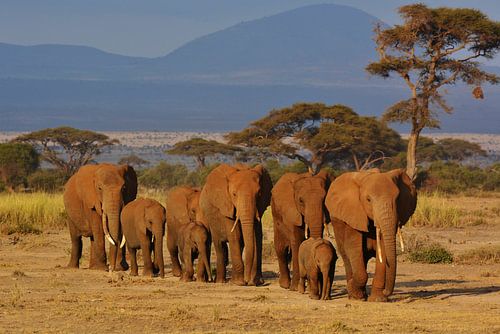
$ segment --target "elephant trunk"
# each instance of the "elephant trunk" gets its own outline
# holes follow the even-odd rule
[[[156,268],[158,268],[159,272],[159,276],[163,279],[165,275],[164,272],[164,268],[163,247],[163,231],[161,230],[153,232],[154,238],[154,264]]]
[[[375,217],[375,224],[381,235],[381,239],[383,240],[386,263],[385,261],[386,269],[384,295],[387,296],[391,295],[394,289],[396,274],[397,261],[396,250],[396,239],[397,217],[395,203],[392,201],[386,201],[381,206],[376,209],[374,213]],[[381,249],[380,240],[378,242],[377,249]],[[378,259],[378,253],[377,255],[377,261]]]
[[[253,279],[252,275],[252,271],[254,262],[254,258],[256,249],[255,230],[254,222],[256,215],[256,211],[257,211],[255,198],[252,197],[241,204],[243,205],[237,206],[237,211],[236,213],[240,220],[243,237],[244,247],[243,253],[244,263],[244,279],[246,283],[251,283]]]
[[[103,227],[106,237],[110,243],[110,266],[111,270],[115,269],[117,254],[118,250],[118,246],[121,240],[120,212],[123,205],[123,200],[121,196],[121,193],[115,194],[110,191],[109,190],[103,199]]]
[[[305,214],[304,220],[306,224],[306,228],[309,227],[309,238],[322,238],[323,236],[324,215],[323,208],[323,202],[320,202],[319,205],[309,206],[306,205]]]

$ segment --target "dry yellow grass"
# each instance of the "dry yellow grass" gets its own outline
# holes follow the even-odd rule
[[[40,233],[49,229],[58,229],[64,227],[66,222],[66,215],[62,198],[62,194],[34,193],[18,193],[10,194],[4,193],[0,195],[0,231],[7,234],[16,233]]]

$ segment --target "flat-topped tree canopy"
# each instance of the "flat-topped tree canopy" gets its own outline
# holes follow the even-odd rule
[[[325,164],[340,160],[344,161],[348,160],[358,168],[361,168],[360,159],[365,159],[364,165],[369,165],[375,151],[380,150],[384,151],[389,155],[398,151],[397,146],[403,142],[397,133],[372,117],[366,117],[360,116],[347,106],[338,104],[329,106],[322,103],[299,103],[285,108],[273,110],[266,116],[252,123],[242,131],[229,133],[226,137],[231,145],[241,145],[252,150],[252,152],[266,158],[284,156],[291,159],[296,159],[303,162],[311,172],[318,172]]]
[[[443,87],[462,82],[473,87],[472,91],[474,98],[485,98],[481,86],[485,83],[497,84],[500,78],[494,74],[484,71],[476,60],[481,58],[490,59],[496,55],[500,47],[500,22],[491,20],[479,10],[464,8],[430,8],[423,4],[413,4],[400,7],[398,11],[404,23],[385,29],[379,24],[375,29],[375,39],[380,60],[370,63],[366,68],[369,73],[386,78],[394,74],[402,78],[411,91],[411,98],[397,102],[384,113],[384,120],[391,122],[410,123],[412,127],[408,145],[407,162],[407,173],[413,179],[416,175],[416,151],[418,138],[424,128],[439,128],[438,110],[452,113],[452,107],[448,105],[443,96]]]
[[[178,142],[170,149],[164,152],[168,154],[175,155],[191,156],[195,158],[199,169],[200,169],[206,166],[206,157],[220,155],[233,156],[242,150],[240,148],[213,140],[206,140],[202,138],[191,138],[189,140]]]
[[[110,139],[106,135],[88,130],[82,130],[70,127],[60,127],[56,128],[49,128],[33,132],[16,137],[13,141],[30,143],[40,151],[42,159],[52,164],[63,171],[66,175],[71,175],[77,171],[80,167],[91,162],[94,157],[100,154],[103,147],[113,145],[120,142],[115,139]]]

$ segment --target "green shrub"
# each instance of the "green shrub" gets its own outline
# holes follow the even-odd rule
[[[213,164],[205,166],[200,169],[193,171],[188,174],[185,179],[185,183],[188,185],[196,187],[202,187],[205,183],[207,177],[212,170],[216,168],[220,164],[216,163],[218,164]]]
[[[39,165],[39,155],[32,145],[21,143],[0,143],[0,179],[4,185],[12,190],[20,186],[25,186],[27,181],[27,177],[37,169]]]
[[[39,170],[28,176],[28,186],[32,189],[36,191],[54,193],[52,192],[62,191],[64,185],[67,180],[66,174],[60,171],[51,169],[42,169],[44,170]]]
[[[188,173],[187,167],[181,164],[169,164],[165,162],[161,162],[158,164],[150,168],[143,170],[139,172],[138,180],[140,185],[147,188],[160,189],[167,189],[179,185],[185,184]]]
[[[409,260],[412,262],[416,262],[432,264],[441,263],[453,263],[453,256],[448,250],[438,243],[433,243],[428,245],[424,246],[419,249],[416,249],[409,252]]]

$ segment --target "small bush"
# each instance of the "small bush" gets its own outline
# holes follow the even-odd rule
[[[35,172],[28,177],[28,186],[32,189],[39,192],[47,192],[54,193],[52,192],[62,191],[64,185],[67,180],[67,176],[62,172],[57,170],[47,169],[43,169]]]
[[[175,186],[185,184],[185,181],[188,174],[188,170],[187,167],[181,164],[169,164],[165,162],[161,162],[153,167],[140,171],[138,178],[139,184],[144,187],[156,189],[168,189]]]
[[[500,263],[500,245],[495,245],[493,246],[485,246],[467,251],[461,254],[456,257],[456,262],[462,264],[481,264],[479,265],[488,264],[496,264]]]
[[[453,263],[453,255],[445,248],[441,245],[437,243],[434,243],[429,245],[425,246],[420,249],[409,252],[409,260],[412,262],[426,263],[430,264],[443,263]]]

